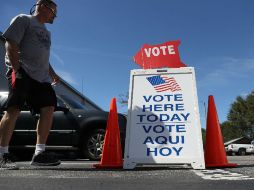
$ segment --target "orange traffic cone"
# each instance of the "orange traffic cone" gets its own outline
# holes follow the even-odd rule
[[[120,138],[120,134],[118,122],[117,108],[116,105],[116,97],[111,100],[110,110],[108,118],[106,131],[104,143],[103,148],[102,156],[100,164],[93,165],[97,168],[122,168],[123,166],[122,151]]]
[[[235,167],[238,165],[236,164],[229,164],[226,156],[226,152],[224,147],[224,143],[221,131],[217,113],[215,104],[213,96],[210,95],[208,101],[207,125],[206,131],[206,135],[205,156],[205,162],[206,168]]]

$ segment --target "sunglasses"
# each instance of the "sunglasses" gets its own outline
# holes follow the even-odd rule
[[[57,11],[45,4],[43,5],[50,10],[54,16],[55,17],[57,17],[56,13],[57,15]]]

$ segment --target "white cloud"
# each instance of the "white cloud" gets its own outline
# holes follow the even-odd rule
[[[206,61],[206,65],[210,65],[210,66],[204,69],[202,69],[203,77],[199,78],[199,85],[200,87],[204,87],[212,85],[227,85],[233,81],[231,80],[243,79],[247,80],[249,77],[253,75],[254,67],[254,59],[238,59],[230,57],[222,57],[224,58],[216,59],[212,59],[208,61]]]

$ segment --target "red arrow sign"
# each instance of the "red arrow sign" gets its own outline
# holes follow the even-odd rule
[[[151,45],[145,44],[137,53],[133,58],[135,63],[139,65],[144,69],[160,68],[164,67],[173,68],[186,67],[186,65],[181,62],[178,50],[178,47],[180,43],[180,41],[172,41],[170,42],[166,42],[162,44],[155,45]]]

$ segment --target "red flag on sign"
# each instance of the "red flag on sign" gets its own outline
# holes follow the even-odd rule
[[[135,63],[139,65],[144,69],[160,68],[164,67],[173,68],[186,67],[186,65],[181,62],[178,49],[180,42],[179,40],[176,41],[166,42],[162,44],[154,45],[145,44],[137,53],[133,58]]]

